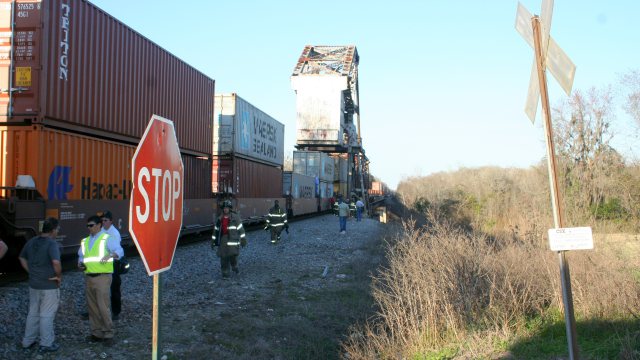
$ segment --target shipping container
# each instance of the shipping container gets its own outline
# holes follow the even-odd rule
[[[319,185],[320,187],[320,197],[323,198],[331,198],[333,195],[333,184],[332,182],[320,181]]]
[[[8,213],[22,218],[15,219],[17,226],[50,216],[60,219],[62,228],[58,239],[64,248],[73,248],[86,233],[85,220],[90,215],[109,209],[118,220],[113,221],[127,239],[128,235],[128,210],[132,186],[131,177],[131,160],[135,150],[134,146],[48,128],[41,125],[0,127],[0,147],[3,151],[0,160],[1,185],[2,206],[31,206],[33,209],[15,209]],[[211,191],[211,159],[183,155],[184,173],[184,209],[190,214],[183,219],[184,228],[197,229],[209,226],[214,207]],[[14,202],[13,197],[19,191],[33,190],[32,202]],[[4,188],[16,186],[20,189],[10,190]]]
[[[359,58],[356,47],[352,45],[344,46],[316,46],[306,45],[291,76],[291,84],[296,93],[296,119],[297,125],[296,144],[301,146],[326,145],[339,147],[358,146],[358,138],[354,118],[359,118],[357,77]]]
[[[278,200],[283,210],[286,203],[285,198],[279,197],[281,198],[236,198],[234,206],[234,210],[241,218],[244,224],[259,223],[263,223],[269,213],[269,209],[274,206],[274,201]]]
[[[339,155],[335,154],[331,156],[334,161],[334,181],[339,181],[346,182],[348,177],[348,158],[347,154],[343,154]]]
[[[323,181],[333,181],[335,176],[334,173],[335,170],[334,159],[325,153],[316,151],[293,151],[293,172],[309,176],[317,177]]]
[[[226,157],[214,156],[213,160],[212,175],[212,180],[213,188],[215,193],[226,193],[231,194],[238,198],[278,198],[282,197],[280,190],[280,184],[282,184],[282,169],[278,167],[269,165],[239,157]]]
[[[283,189],[284,195],[290,194],[295,199],[316,199],[316,181],[314,177],[309,176],[297,173],[287,172],[283,172]]]
[[[205,75],[89,2],[84,0],[44,0],[40,1],[0,0],[0,88],[13,90],[0,94],[0,121],[29,124],[38,123],[119,141],[135,144],[142,135],[152,115],[157,114],[174,121],[177,139],[182,151],[207,156],[211,153],[214,100],[214,80]]]
[[[213,131],[213,155],[230,155],[239,154],[250,159],[278,166],[282,166],[284,162],[284,125],[234,93],[229,94],[215,94],[215,119]]]

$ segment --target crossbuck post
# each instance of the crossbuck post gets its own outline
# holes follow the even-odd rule
[[[547,161],[554,221],[555,228],[564,228],[564,222],[557,176],[555,151],[546,77],[547,60],[550,59],[550,69],[565,91],[569,94],[573,81],[575,66],[548,34],[553,6],[553,0],[543,0],[542,9],[542,16],[545,29],[543,30],[540,18],[536,16],[531,17],[523,6],[519,4],[516,28],[535,51],[535,66],[537,71],[532,71],[530,89],[525,110],[533,123],[539,97],[541,102],[547,149]],[[566,330],[570,359],[579,359],[579,354],[574,313],[569,265],[565,257],[565,251],[558,251],[560,270]],[[525,24],[527,17],[531,19],[531,28],[527,29]],[[530,29],[534,30],[533,34],[529,33]]]

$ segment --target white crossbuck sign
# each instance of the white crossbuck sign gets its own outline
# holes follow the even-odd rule
[[[545,65],[558,82],[564,91],[569,95],[572,87],[576,68],[571,60],[553,39],[549,34],[553,10],[553,0],[543,0],[540,18],[542,25],[542,53],[545,58]],[[525,112],[532,122],[534,123],[540,96],[540,87],[536,63],[534,58],[530,79],[527,99],[525,107]],[[519,2],[515,27],[518,32],[532,48],[535,48],[534,43],[534,37],[531,22],[532,16],[526,8]]]

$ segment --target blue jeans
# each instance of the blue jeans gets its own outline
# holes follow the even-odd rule
[[[52,345],[55,339],[54,328],[54,319],[59,306],[60,298],[60,289],[55,289],[41,290],[29,288],[29,310],[26,322],[25,335],[22,342],[22,346],[28,346],[35,342],[39,335],[40,341],[40,345],[48,347]]]
[[[340,231],[346,231],[347,216],[340,216],[339,219],[340,227]]]
[[[357,220],[358,222],[361,221],[362,217],[362,207],[358,207],[357,210]]]

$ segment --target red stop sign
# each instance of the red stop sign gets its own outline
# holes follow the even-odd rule
[[[170,269],[182,224],[183,206],[183,187],[184,169],[172,121],[153,114],[149,123],[132,159],[132,177],[133,187],[131,196],[129,216],[130,232],[133,238],[150,276]]]

